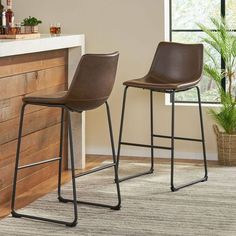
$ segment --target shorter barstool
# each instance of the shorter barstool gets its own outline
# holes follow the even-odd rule
[[[121,145],[125,145],[149,148],[151,149],[151,165],[150,169],[144,172],[121,178],[119,182],[144,175],[153,173],[154,169],[154,148],[159,149],[171,150],[171,190],[173,191],[201,182],[207,181],[208,178],[207,173],[207,166],[205,146],[203,123],[201,104],[200,91],[197,85],[201,79],[203,66],[203,44],[184,44],[168,42],[161,42],[158,46],[150,69],[147,75],[142,78],[131,80],[124,82],[125,87],[124,92],[120,128],[117,159],[119,167],[120,157]],[[127,91],[129,87],[132,87],[142,89],[146,89],[150,91],[150,112],[151,144],[142,144],[122,141],[122,137],[126,99]],[[193,141],[202,143],[204,166],[204,174],[203,178],[182,185],[177,187],[174,184],[174,146],[175,140]],[[180,137],[176,136],[174,132],[175,122],[174,124],[175,116],[175,93],[188,90],[194,88],[197,90],[199,110],[200,117],[201,139]],[[158,134],[154,134],[153,113],[153,92],[169,93],[171,98],[172,107],[171,124],[171,132],[170,136]],[[154,138],[159,138],[170,139],[171,143],[169,147],[154,145]]]
[[[21,111],[16,158],[13,186],[12,203],[12,217],[21,217],[57,223],[72,227],[76,225],[78,216],[77,211],[77,203],[85,204],[103,207],[107,207],[116,210],[120,209],[121,200],[115,151],[111,119],[109,107],[107,100],[109,97],[113,87],[115,80],[119,54],[117,52],[110,54],[87,54],[82,57],[76,71],[72,82],[68,91],[65,91],[54,94],[48,95],[27,96],[23,98],[23,105]],[[59,162],[58,187],[58,200],[63,203],[72,202],[74,207],[74,219],[70,222],[53,219],[44,218],[40,216],[23,214],[17,213],[15,209],[17,178],[18,171],[27,168],[47,163],[57,161]],[[105,103],[107,113],[113,159],[112,163],[101,166],[80,174],[75,175],[74,159],[72,133],[70,114],[70,112],[78,112],[80,113],[97,108]],[[58,107],[62,109],[60,135],[60,144],[59,157],[54,158],[43,161],[22,166],[19,166],[21,141],[24,113],[26,105],[34,105],[52,107]],[[115,206],[104,204],[81,201],[77,201],[75,178],[113,167],[114,171],[118,202]],[[73,188],[73,199],[66,199],[62,197],[61,192],[62,151],[63,137],[63,127],[65,111],[67,112],[68,118],[68,128],[71,159],[72,186]]]

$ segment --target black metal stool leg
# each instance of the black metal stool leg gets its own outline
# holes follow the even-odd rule
[[[22,106],[21,110],[20,121],[18,135],[17,149],[16,154],[16,158],[14,174],[13,185],[12,199],[11,206],[11,213],[13,217],[20,217],[20,215],[15,211],[15,207],[16,191],[17,180],[18,170],[19,163],[20,151],[21,143],[22,131],[23,125],[24,113],[26,105],[25,102]]]
[[[60,141],[59,154],[60,160],[59,160],[58,177],[58,197],[59,201],[63,200],[61,198],[61,178],[62,172],[61,174],[62,170],[62,161],[63,147],[63,143],[64,127],[64,108],[62,108],[61,114],[61,118],[60,135]]]
[[[153,173],[154,169],[154,146],[153,148],[154,142],[154,138],[153,123],[153,92],[154,91],[150,90],[150,130],[151,136],[150,134],[151,138],[151,165],[150,172]]]
[[[111,119],[110,111],[108,103],[106,101],[106,108],[108,121],[109,129],[110,138],[112,150],[113,163],[115,164],[114,167],[115,178],[115,182],[117,190],[118,201],[117,205],[112,208],[117,210],[120,209],[121,203],[120,187],[119,185],[118,168],[118,163],[116,159],[115,148],[113,134],[112,124]]]
[[[70,113],[68,110],[68,128],[70,144],[70,148],[71,162],[71,170],[72,178],[73,196],[74,214],[74,221],[70,223],[68,223],[65,225],[73,227],[74,226],[77,224],[78,215],[77,208],[77,200],[76,189],[76,185],[75,178],[76,178],[75,174],[74,159],[73,142],[72,129],[71,124],[71,120]]]
[[[175,96],[175,92],[172,93],[172,115],[171,142],[171,184],[171,191],[176,191],[182,188],[184,188],[195,184],[198,183],[207,181],[208,178],[207,173],[207,164],[205,146],[204,133],[203,124],[202,111],[201,106],[200,91],[198,87],[196,87],[198,95],[199,112],[200,118],[201,131],[202,139],[201,139],[203,150],[204,167],[205,173],[204,177],[202,178],[188,183],[177,187],[174,186],[174,138],[175,140],[174,133],[174,110]],[[186,140],[190,140],[192,139],[187,139],[186,137]]]
[[[174,128],[175,120],[175,92],[174,90],[171,94],[172,105],[171,118],[171,190],[174,191],[177,189],[174,186],[174,140],[175,142],[174,136],[174,132],[175,126]]]
[[[115,150],[113,136],[111,122],[110,112],[108,104],[106,102],[106,105],[108,120],[110,134],[112,149],[113,159],[113,163],[109,164],[87,171],[81,173],[76,175],[74,175],[73,179],[84,176],[90,174],[109,168],[114,167],[115,173],[115,180],[119,180],[118,175],[117,162],[115,156]],[[109,208],[115,210],[119,210],[120,208],[121,203],[121,199],[119,183],[120,182],[116,181],[117,193],[118,198],[118,202],[117,204],[113,206],[113,205],[99,203],[93,202],[83,201],[77,200],[76,203],[80,204],[84,204],[94,206],[104,207]],[[69,199],[61,197],[60,196],[60,201],[65,203],[69,202],[73,202],[75,205],[75,198],[73,199]],[[70,126],[69,128],[69,133],[72,141],[72,134]]]
[[[203,179],[202,182],[207,181],[208,179],[207,162],[206,156],[205,139],[204,133],[203,118],[202,113],[201,100],[200,91],[199,87],[196,87],[198,96],[199,111],[200,121],[201,130],[202,142],[203,156],[204,164],[204,168],[205,174]]]
[[[71,155],[72,177],[73,191],[74,213],[74,220],[71,222],[64,221],[46,218],[33,215],[24,214],[18,213],[15,210],[16,189],[17,183],[17,176],[18,170],[20,170],[26,168],[31,167],[49,162],[60,160],[59,158],[56,158],[45,161],[40,162],[27,165],[19,167],[20,149],[22,132],[23,124],[24,112],[26,104],[23,104],[21,112],[19,129],[18,140],[16,156],[16,160],[14,178],[13,183],[12,204],[11,203],[12,216],[17,218],[22,217],[37,220],[54,223],[63,224],[67,226],[74,227],[77,223],[77,217],[78,219],[77,212],[76,189],[75,180],[74,163],[73,148],[72,133],[71,129],[70,116],[69,117],[69,135],[70,139]]]
[[[151,166],[150,170],[140,173],[125,177],[119,179],[119,182],[125,181],[126,180],[153,173],[153,162],[154,164],[153,155],[153,145],[143,145],[127,143],[122,142],[123,125],[124,121],[124,117],[126,101],[126,98],[128,86],[126,86],[124,91],[122,107],[121,119],[119,137],[118,145],[117,160],[118,166],[119,168],[120,157],[120,153],[121,145],[129,145],[145,147],[150,147],[151,149]],[[150,110],[151,118],[151,142],[153,142],[153,107],[152,90],[150,96],[151,112]]]
[[[67,226],[73,227],[77,225],[78,215],[77,204],[76,185],[75,179],[76,179],[74,163],[74,159],[73,142],[72,130],[71,123],[70,111],[69,110],[67,111],[68,117],[68,123],[69,143],[70,147],[71,163],[71,170],[72,182],[73,196],[73,200],[69,201],[73,203],[74,209],[74,218],[73,222],[70,222],[66,223],[66,227]],[[60,141],[60,155],[61,159],[59,161],[59,166],[58,185],[58,198],[60,202],[67,203],[68,201],[61,196],[61,181],[62,161],[62,153],[63,147],[62,149],[63,142],[64,116],[64,108],[62,108],[61,121]]]
[[[126,103],[126,99],[128,87],[127,85],[124,90],[123,99],[122,107],[121,120],[120,126],[119,137],[118,145],[117,156],[117,165],[119,168],[120,156],[121,143],[122,139],[123,127],[124,119],[125,107]]]

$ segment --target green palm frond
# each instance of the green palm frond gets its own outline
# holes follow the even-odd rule
[[[236,133],[236,103],[235,96],[232,89],[233,83],[234,78],[235,80],[236,58],[236,38],[230,30],[226,23],[225,19],[221,18],[222,19],[211,18],[211,22],[216,30],[213,31],[202,24],[198,24],[199,28],[206,34],[202,39],[205,44],[209,46],[211,50],[205,48],[205,53],[208,57],[211,63],[204,65],[204,74],[209,78],[214,80],[218,90],[221,100],[222,107],[218,110],[211,109],[210,113],[217,123],[224,129],[226,133]],[[225,69],[221,70],[213,52],[214,50],[220,54],[223,60],[225,65]],[[228,87],[227,86],[226,92],[222,87],[222,80],[226,78]]]
[[[235,37],[231,40],[233,40],[232,46],[232,50],[231,48],[232,52],[233,57],[236,57],[236,38]]]
[[[205,49],[204,51],[205,55],[209,57],[213,63],[215,68],[220,68],[219,62],[217,60],[209,51]]]
[[[216,69],[216,68],[206,64],[204,66],[204,73],[209,77],[214,77],[214,80],[218,83],[220,83],[222,79],[222,74],[220,73],[220,69]]]
[[[232,134],[236,133],[236,112],[235,105],[231,106],[224,106],[219,110],[221,111],[217,111],[213,109],[210,110],[210,113],[215,120],[218,124],[219,125],[224,129],[226,133],[231,134]]]

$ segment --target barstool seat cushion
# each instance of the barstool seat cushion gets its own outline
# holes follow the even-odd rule
[[[33,104],[40,105],[38,104],[47,105],[65,105],[65,100],[66,102],[65,96],[66,98],[67,91],[62,91],[58,92],[50,94],[43,94],[38,92],[34,93],[28,95],[23,98],[23,102],[31,104]]]
[[[114,84],[116,73],[119,54],[118,52],[108,54],[87,54],[83,55],[77,68],[74,76],[68,91],[57,92],[49,95],[45,94],[36,93],[27,95],[23,98],[23,102],[30,104],[46,106],[65,106],[70,110],[80,112],[94,109],[104,104],[107,100],[112,90]]]
[[[184,44],[169,42],[161,42],[158,46],[153,61],[152,65],[147,75],[142,78],[131,80],[124,82],[124,85],[127,86],[153,90],[162,92],[169,91],[178,91],[190,89],[198,84],[200,80],[202,75],[203,59],[203,44]]]
[[[178,81],[168,80],[168,78],[160,77],[145,76],[145,77],[137,79],[130,80],[123,83],[125,86],[141,88],[145,89],[149,89],[157,91],[160,91],[177,90],[175,91],[182,90],[188,89],[197,85],[200,80],[200,78],[197,78],[192,81],[182,82],[184,81]]]

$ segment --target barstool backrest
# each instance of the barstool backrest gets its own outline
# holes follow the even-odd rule
[[[103,104],[108,98],[111,93],[115,80],[118,62],[119,54],[118,52],[108,54],[87,54],[83,55],[77,68],[73,79],[66,96],[66,105],[70,108],[79,111],[81,111],[93,109]]]
[[[161,42],[159,44],[154,57],[153,62],[148,75],[154,77],[162,78],[169,82],[191,82],[200,80],[202,74],[203,66],[203,44],[185,44],[170,42]]]

